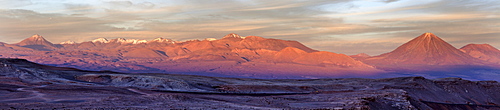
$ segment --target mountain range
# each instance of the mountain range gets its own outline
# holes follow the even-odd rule
[[[351,55],[340,54],[331,52],[314,50],[296,41],[271,39],[255,36],[248,36],[244,37],[231,33],[219,39],[209,38],[202,40],[174,41],[170,39],[158,38],[149,41],[145,40],[120,38],[114,39],[99,38],[91,41],[77,43],[70,41],[54,44],[48,41],[39,35],[34,35],[18,43],[12,44],[0,43],[0,57],[9,58],[21,58],[43,64],[62,67],[70,67],[87,70],[91,70],[142,73],[164,73],[187,74],[214,76],[263,78],[311,78],[334,77],[388,77],[422,75],[437,78],[441,77],[460,76],[474,80],[500,80],[500,51],[488,44],[470,44],[458,49],[432,33],[425,33],[387,53],[376,56],[370,56],[365,54]],[[492,77],[485,77],[488,73]]]

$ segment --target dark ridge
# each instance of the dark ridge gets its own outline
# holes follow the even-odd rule
[[[32,62],[25,59],[13,58],[0,58],[0,62],[15,64],[25,64],[32,65],[33,68],[39,68],[51,70],[69,71],[89,72],[102,73],[106,73],[123,74],[127,74],[125,73],[117,72],[109,70],[95,71],[87,70],[83,70],[75,68],[67,67],[58,67],[49,65],[45,65]]]
[[[152,90],[158,92],[176,93],[181,93],[194,94],[211,95],[227,95],[244,96],[270,96],[287,95],[294,95],[307,94],[311,94],[309,93],[233,93],[227,92],[229,93],[215,92],[200,92],[184,91],[177,91],[161,90]]]
[[[420,101],[422,102],[428,106],[435,109],[444,110],[478,110],[482,109],[493,110],[500,110],[500,106],[496,105],[488,105],[472,104],[473,103],[465,104],[460,104],[444,103],[428,101]]]

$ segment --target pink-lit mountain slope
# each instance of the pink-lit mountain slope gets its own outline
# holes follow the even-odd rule
[[[343,67],[371,67],[371,66],[359,61],[355,60],[352,58],[346,55],[342,54],[332,53],[333,52],[319,51],[321,52],[317,52],[307,53],[293,60],[293,62],[300,63],[300,64],[319,65],[333,65]]]
[[[40,45],[51,46],[55,45],[51,43],[41,36],[36,34],[37,35],[34,35],[28,38],[21,41],[21,42],[15,44],[22,46],[31,45]]]
[[[36,34],[28,38],[21,41],[21,42],[14,44],[16,45],[24,47],[26,47],[39,50],[52,50],[57,48],[57,45],[55,45],[47,40],[41,36]]]
[[[250,36],[244,37],[231,33],[220,39],[214,39],[179,41],[175,41],[168,39],[160,38],[150,41],[134,39],[125,39],[121,38],[108,40],[104,38],[100,38],[92,41],[79,43],[70,43],[60,44],[61,48],[56,48],[44,50],[34,50],[30,52],[23,51],[22,53],[10,52],[0,52],[1,53],[17,53],[15,54],[6,54],[2,57],[9,57],[22,58],[39,63],[65,67],[71,67],[88,70],[107,70],[123,72],[136,72],[145,73],[149,72],[166,73],[195,73],[207,75],[216,74],[230,76],[240,76],[260,78],[309,77],[330,77],[348,75],[370,74],[382,71],[370,66],[343,54],[314,50],[299,43],[301,42],[276,39],[271,39],[255,36]],[[33,37],[22,41],[22,44],[27,44],[31,42],[24,43],[24,41],[32,41]]]
[[[14,51],[32,51],[34,50],[29,48],[23,47],[22,47],[15,45],[5,43],[1,42],[0,43],[0,50],[3,50],[3,52]]]
[[[406,66],[413,65],[417,66],[426,65],[481,65],[480,61],[472,57],[467,54],[462,52],[440,38],[435,35],[431,33],[425,33],[400,46],[396,49],[391,52],[387,53],[381,55],[367,58],[367,59],[362,60],[366,63],[379,66],[384,65],[391,65],[404,67]]]
[[[288,63],[292,62],[296,59],[308,53],[300,49],[292,47],[287,47],[279,51],[275,54],[274,58],[273,58],[275,62],[288,62]]]
[[[371,56],[365,53],[360,53],[355,55],[351,55],[349,56],[355,59],[363,59],[371,57]]]
[[[492,63],[496,64],[500,64],[500,50],[488,44],[469,44],[461,48],[460,49],[460,50],[475,58]]]

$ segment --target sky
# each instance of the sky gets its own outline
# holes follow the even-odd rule
[[[0,42],[11,43],[16,43],[35,34],[41,35],[48,40],[54,43],[58,43],[69,40],[77,42],[89,41],[101,37],[110,39],[118,38],[151,40],[160,37],[181,41],[193,39],[220,38],[229,33],[234,33],[244,36],[258,36],[269,38],[298,41],[313,49],[351,55],[361,53],[366,53],[370,55],[377,55],[391,51],[406,42],[426,32],[431,32],[458,48],[470,43],[487,43],[500,49],[500,3],[496,0],[132,0],[128,1],[124,0],[0,0]]]

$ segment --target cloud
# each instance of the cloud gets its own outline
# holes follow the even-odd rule
[[[9,7],[11,8],[20,7],[32,5],[34,3],[30,0],[14,0],[16,1],[10,0],[0,0],[0,7]]]
[[[65,10],[70,11],[76,14],[84,14],[94,12],[96,8],[94,6],[87,4],[64,4],[65,8]]]
[[[4,10],[0,11],[0,21],[2,21],[0,28],[0,35],[2,38],[13,39],[7,42],[11,42],[19,41],[25,37],[29,37],[33,34],[40,34],[46,36],[57,41],[63,39],[69,39],[63,37],[82,37],[77,35],[86,34],[87,35],[95,32],[112,31],[124,30],[104,25],[108,23],[113,21],[108,21],[96,19],[85,17],[74,17],[69,15],[53,14],[43,14],[28,10],[14,9],[16,10]]]
[[[387,3],[396,2],[400,0],[382,0],[383,2]]]
[[[133,5],[134,4],[130,1],[108,1],[110,2],[106,2],[112,6],[109,8],[118,8],[129,7]]]
[[[219,38],[229,33],[236,33],[244,36],[253,35],[271,38],[299,41],[315,49],[347,54],[355,54],[363,52],[375,55],[393,50],[397,46],[425,32],[432,32],[458,47],[470,43],[488,43],[500,49],[500,23],[499,15],[500,3],[494,0],[474,1],[449,1],[427,0],[416,3],[411,0],[386,0],[364,1],[338,0],[322,0],[306,1],[300,0],[280,1],[258,0],[196,0],[168,1],[146,0],[141,1],[66,1],[58,4],[54,2],[9,1],[8,2],[19,7],[7,6],[0,10],[0,37],[3,42],[14,43],[34,34],[40,34],[53,42],[61,42],[67,40],[74,40],[78,42],[91,40],[98,37],[114,38],[119,37],[141,39],[152,39],[158,37],[172,38],[176,40],[199,39],[210,37]]]

